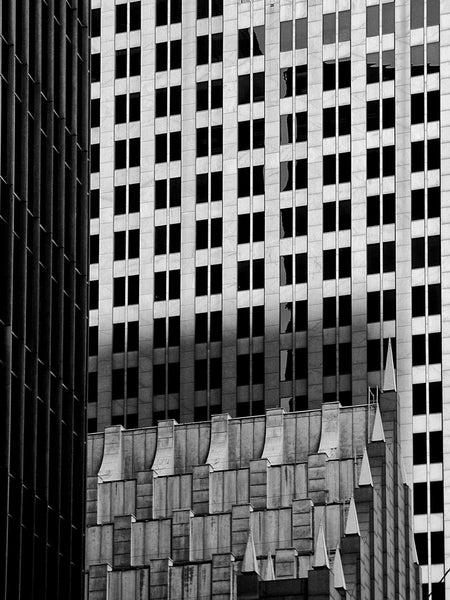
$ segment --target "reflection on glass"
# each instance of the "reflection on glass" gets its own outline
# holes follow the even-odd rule
[[[423,28],[424,24],[424,0],[411,0],[410,4],[411,24],[411,29]]]
[[[288,285],[292,284],[292,255],[280,256],[280,285]]]
[[[292,141],[292,114],[286,115],[280,115],[280,145],[291,143]]]
[[[390,3],[384,4],[382,6],[382,31],[383,35],[394,33],[395,29],[395,6],[394,1]]]
[[[264,55],[265,41],[265,29],[264,25],[260,25],[262,26],[257,26],[253,27],[253,56],[259,56]]]
[[[282,350],[280,353],[280,381],[292,381],[293,376],[292,367],[293,359],[293,355],[292,350]]]
[[[288,191],[292,190],[292,161],[288,161],[280,163],[280,191]]]
[[[288,333],[292,332],[292,303],[282,303],[280,306],[280,333]]]
[[[439,25],[440,21],[440,4],[439,0],[427,0],[427,27]]]
[[[293,213],[292,208],[285,208],[281,210],[280,217],[280,238],[282,239],[292,237],[293,225]]]
[[[280,98],[283,98],[292,96],[292,67],[285,67],[280,70]]]
[[[307,93],[307,65],[297,65],[295,70],[296,84],[296,95],[302,95]]]
[[[323,44],[330,44],[336,42],[336,13],[323,14]]]
[[[340,11],[338,15],[339,31],[339,42],[343,42],[351,40],[350,39],[351,21],[351,12],[348,10],[344,11]]]
[[[238,36],[238,58],[244,58],[250,56],[250,31],[248,27],[243,29],[239,29]]]

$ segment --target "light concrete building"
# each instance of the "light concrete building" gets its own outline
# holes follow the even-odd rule
[[[410,491],[403,478],[400,449],[397,394],[389,392],[376,404],[342,407],[336,402],[311,411],[285,413],[283,409],[269,409],[266,415],[233,419],[224,413],[202,423],[178,424],[172,420],[160,421],[157,427],[124,430],[120,425],[89,436],[88,466],[87,557],[86,600],[167,600],[225,600],[265,598],[325,600],[379,598],[418,599],[422,597],[412,530]]]
[[[450,564],[450,495],[448,483],[450,454],[445,451],[443,435],[450,416],[447,402],[450,325],[441,317],[449,313],[450,279],[445,263],[450,237],[450,211],[443,200],[450,184],[450,164],[444,148],[449,129],[450,62],[445,59],[450,41],[450,6],[437,0],[351,0],[185,0],[131,1],[93,0],[92,77],[91,334],[88,420],[91,432],[112,425],[148,427],[162,419],[205,420],[220,412],[243,418],[277,406],[290,410],[317,409],[325,402],[338,400],[343,405],[363,403],[381,385],[390,343],[395,376],[389,384],[399,390],[405,470],[414,487],[414,523],[425,591],[443,598],[445,583],[440,582]]]

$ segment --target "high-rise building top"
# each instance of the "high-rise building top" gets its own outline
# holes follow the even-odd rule
[[[0,596],[1,600],[54,598],[79,599],[83,597],[83,577],[86,384],[88,214],[89,90],[89,4],[87,0],[62,1],[2,0],[0,8],[0,216],[0,444]]]
[[[225,0],[104,2],[93,0],[92,101],[91,312],[88,418],[91,432],[112,424],[149,426],[161,419],[202,420],[226,411],[232,416],[259,415],[266,408],[307,409],[338,399],[342,405],[365,402],[368,389],[383,385],[383,372],[390,343],[395,371],[393,380],[401,398],[403,447],[406,470],[414,485],[414,518],[424,584],[442,596],[445,561],[450,567],[450,541],[444,545],[444,485],[447,469],[442,436],[449,418],[444,400],[449,386],[445,366],[449,333],[443,320],[450,285],[445,268],[450,216],[443,199],[449,184],[444,149],[448,127],[445,101],[450,91],[450,66],[443,58],[450,43],[449,8],[439,0],[355,1]]]
[[[382,395],[381,410],[377,403],[341,408],[338,403],[323,404],[322,409],[286,414],[283,409],[272,409],[262,416],[232,419],[227,415],[217,415],[212,421],[179,425],[172,420],[162,421],[155,427],[126,431],[120,426],[112,426],[103,433],[91,434],[88,442],[87,569],[87,600],[114,597],[118,600],[169,599],[199,600],[205,598],[227,600],[258,598],[316,600],[379,598],[418,599],[422,597],[412,532],[410,490],[403,482],[400,446],[398,442],[398,397],[394,392]]]

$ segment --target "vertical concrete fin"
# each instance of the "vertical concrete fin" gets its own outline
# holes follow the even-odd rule
[[[319,528],[318,534],[316,539],[314,553],[312,568],[320,568],[324,567],[329,568],[330,566],[328,557],[328,553],[326,544],[324,531],[323,522],[321,522]]]
[[[367,452],[367,447],[364,450],[360,473],[358,483],[358,487],[367,486],[373,486],[373,482],[371,470]]]
[[[258,561],[256,557],[256,552],[253,537],[252,531],[250,528],[249,532],[244,556],[241,567],[241,573],[255,573],[259,574],[259,568]]]
[[[271,465],[275,465],[282,464],[283,460],[284,432],[284,409],[276,408],[274,409],[268,409],[266,412],[266,419],[265,442],[263,452],[261,458],[265,458],[268,459]]]
[[[266,560],[264,561],[262,570],[261,577],[264,581],[270,581],[275,580],[275,573],[273,561],[272,556],[272,555],[269,551],[269,553]]]
[[[175,438],[175,429],[176,421],[172,419],[158,422],[158,432],[156,452],[151,468],[157,476],[166,476],[174,474],[174,464],[175,450],[174,446]]]
[[[211,418],[211,435],[209,451],[206,461],[216,471],[228,469],[228,434],[230,415],[228,414],[222,414],[220,415],[213,415]]]
[[[318,453],[325,453],[330,458],[339,458],[339,423],[340,405],[337,401],[332,403],[326,403],[322,405],[322,411],[321,434],[320,443]]]
[[[371,442],[376,442],[380,441],[384,442],[386,441],[385,436],[381,413],[378,402],[377,401],[375,415],[372,432],[371,438]]]
[[[102,462],[98,474],[98,482],[116,481],[124,478],[123,468],[122,441],[124,428],[120,425],[106,427],[104,434],[104,448]]]
[[[333,566],[334,584],[335,589],[344,591],[347,589],[345,579],[342,562],[339,546],[336,549]]]
[[[384,371],[383,386],[383,391],[397,391],[395,369],[394,364],[392,347],[391,342],[391,338],[389,338],[388,343],[388,348],[385,367]]]
[[[360,530],[359,523],[354,498],[352,495],[347,513],[347,517],[344,535],[360,535]]]

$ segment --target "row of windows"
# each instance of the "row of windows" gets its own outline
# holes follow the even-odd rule
[[[422,28],[424,27],[424,20],[425,16],[424,9],[424,0],[411,0],[410,4],[411,24],[411,29]],[[440,24],[440,0],[427,0],[426,5],[426,16],[427,26],[435,26]]]
[[[367,37],[380,36],[380,4],[366,7],[366,33]],[[395,5],[394,1],[389,3],[385,3],[381,5],[382,17],[382,23],[381,34],[384,35],[390,34],[395,32]]]
[[[280,23],[280,52],[291,51],[294,49],[300,49],[307,48],[307,18],[301,18],[294,21],[284,21]]]
[[[259,26],[254,26],[251,28],[238,29],[238,59],[253,56],[263,56],[265,51],[265,29],[264,25]]]
[[[139,258],[140,236],[139,229],[131,229],[127,231],[118,231],[114,233],[114,260],[119,260]],[[94,264],[99,262],[99,235],[90,235],[90,263]]]
[[[336,13],[328,13],[323,15],[323,27],[322,31],[323,35],[323,43],[324,45],[337,43],[335,41],[342,42],[350,41],[351,29],[351,10],[346,10]],[[338,22],[337,32],[336,30],[336,15]],[[336,34],[338,31],[338,37],[336,41]]]
[[[181,22],[181,0],[156,0],[156,26],[163,26],[169,23],[173,24]]]

